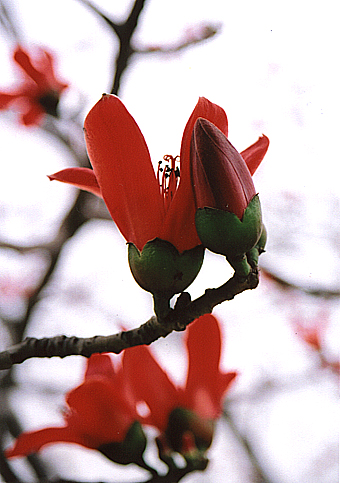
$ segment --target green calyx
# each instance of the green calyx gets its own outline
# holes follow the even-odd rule
[[[196,277],[202,265],[204,256],[204,249],[202,245],[197,246],[194,248],[180,253],[170,242],[155,238],[145,244],[141,253],[134,244],[128,243],[128,259],[131,271],[137,283],[145,290],[158,297],[170,299],[174,294],[183,292],[193,281]]]
[[[249,203],[241,220],[233,213],[218,209],[206,207],[197,210],[195,218],[197,233],[204,246],[215,253],[224,255],[237,272],[245,276],[250,272],[250,267],[246,258],[246,254],[255,247],[261,236],[263,227],[260,201],[258,195],[255,195]]]
[[[257,243],[247,254],[247,259],[249,263],[252,267],[257,267],[259,255],[260,255],[265,251],[265,247],[267,240],[267,233],[264,223],[262,226],[262,230],[261,235]]]
[[[102,445],[97,449],[103,454],[112,461],[124,465],[134,463],[140,466],[144,467],[143,454],[146,448],[147,440],[141,424],[137,421],[134,421],[126,433],[125,439],[121,442],[114,442]]]
[[[170,413],[167,428],[165,432],[167,440],[172,449],[175,451],[183,454],[183,435],[189,431],[193,436],[197,450],[201,453],[206,451],[212,443],[214,431],[214,422],[211,420],[207,420],[203,419],[194,412],[188,409],[181,407],[177,407]]]

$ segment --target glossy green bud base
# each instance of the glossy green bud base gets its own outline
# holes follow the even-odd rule
[[[114,442],[102,445],[97,449],[103,454],[112,461],[124,465],[134,463],[145,468],[145,464],[142,456],[145,450],[147,442],[142,426],[137,420],[130,427],[126,434],[125,439],[121,442]]]
[[[159,317],[165,311],[161,308],[156,311],[156,306],[160,308],[163,300],[165,307],[174,294],[183,292],[193,281],[196,277],[202,265],[204,256],[204,247],[200,245],[190,250],[185,251],[180,254],[176,248],[169,242],[156,238],[147,242],[141,252],[136,247],[133,243],[129,243],[128,254],[128,259],[131,271],[137,283],[145,290],[152,293],[155,301],[155,312]]]
[[[204,452],[209,448],[212,442],[214,431],[214,422],[211,420],[206,420],[201,418],[194,412],[188,409],[181,407],[177,407],[170,413],[167,428],[165,432],[167,440],[173,450],[183,454],[182,448],[183,440],[182,441],[183,436],[186,432],[190,431],[194,437],[196,446],[199,451]]]
[[[265,247],[267,240],[267,233],[264,223],[262,226],[262,232],[260,237],[256,245],[248,252],[247,253],[247,259],[251,267],[255,267],[254,268],[258,266],[258,261],[259,255],[260,255],[265,251]]]
[[[197,232],[203,245],[210,250],[215,253],[224,255],[237,273],[246,276],[250,273],[250,267],[247,261],[246,254],[255,247],[261,236],[262,230],[262,217],[259,196],[255,195],[249,203],[241,220],[233,213],[218,209],[206,207],[197,210],[195,219]]]

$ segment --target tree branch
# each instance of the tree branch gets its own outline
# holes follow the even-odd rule
[[[135,0],[132,8],[128,16],[124,22],[118,23],[107,16],[98,8],[88,0],[78,0],[84,5],[88,7],[106,23],[118,38],[119,44],[119,49],[115,61],[115,65],[114,76],[112,84],[111,93],[117,95],[120,85],[121,77],[127,66],[130,58],[135,51],[132,47],[131,40],[134,32],[137,26],[139,17],[143,9],[146,0]]]
[[[227,300],[231,300],[238,294],[246,290],[256,288],[259,282],[257,269],[254,267],[246,279],[241,279],[236,274],[223,285],[215,289],[207,289],[203,295],[191,302],[189,294],[185,292],[179,297],[176,305],[163,320],[159,321],[156,317],[152,317],[138,328],[108,336],[97,336],[86,338],[59,336],[41,339],[29,338],[5,351],[0,353],[0,370],[8,369],[17,364],[34,357],[43,358],[56,356],[62,358],[72,355],[81,355],[88,358],[94,353],[110,352],[118,354],[125,349],[139,345],[148,345],[161,337],[165,337],[173,331],[182,331],[193,321],[200,316],[211,312],[215,306]]]
[[[262,483],[273,483],[269,479],[265,474],[256,455],[253,450],[252,446],[249,441],[245,436],[241,434],[236,425],[230,412],[226,408],[223,412],[223,415],[234,435],[245,451],[247,455],[252,466],[253,472],[253,477],[255,482]]]
[[[262,267],[261,270],[264,276],[275,283],[279,286],[284,290],[295,290],[317,297],[328,299],[339,298],[340,296],[340,290],[317,289],[314,289],[300,285],[295,284],[275,274],[269,269]]]
[[[23,483],[21,479],[13,472],[8,463],[1,450],[0,448],[0,474],[3,479],[4,482],[9,483]]]
[[[187,35],[184,39],[180,39],[178,42],[168,46],[152,45],[148,47],[142,48],[134,48],[135,53],[142,54],[153,54],[157,53],[164,54],[173,54],[183,50],[190,47],[195,44],[200,43],[214,36],[218,33],[221,28],[220,25],[206,24],[199,26],[198,30],[192,34]]]
[[[119,25],[115,31],[119,40],[119,51],[115,63],[115,72],[114,79],[112,84],[111,93],[117,95],[120,87],[120,84],[123,73],[127,67],[131,56],[135,53],[134,49],[132,48],[131,41],[133,34],[137,26],[139,17],[144,6],[146,0],[136,0],[128,18],[124,24]]]
[[[19,42],[20,41],[20,37],[19,32],[16,26],[19,23],[14,21],[14,15],[12,11],[7,7],[5,3],[0,0],[0,25],[2,25],[4,29],[9,35],[9,36],[13,38],[15,42]]]

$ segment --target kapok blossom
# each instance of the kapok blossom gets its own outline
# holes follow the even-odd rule
[[[125,386],[134,382],[128,380],[121,367],[115,372],[110,356],[105,354],[94,354],[89,358],[83,383],[68,393],[66,399],[69,409],[66,413],[64,426],[46,428],[36,431],[22,433],[16,441],[13,447],[6,450],[6,457],[25,456],[38,451],[46,445],[60,442],[77,444],[89,448],[98,450],[113,461],[125,464],[132,462],[138,463],[145,448],[146,440],[139,423],[141,418],[136,409],[135,400],[126,397]],[[127,441],[129,446],[129,451],[121,451]],[[130,374],[130,378],[134,379],[134,375]]]
[[[88,153],[93,169],[83,168],[68,168],[48,177],[52,180],[56,180],[68,183],[91,192],[103,198],[113,219],[129,245],[129,263],[134,278],[141,287],[153,294],[155,302],[155,311],[157,315],[166,314],[168,301],[176,293],[183,292],[197,276],[203,261],[204,249],[196,231],[195,222],[196,208],[190,164],[190,144],[195,123],[200,118],[206,119],[227,135],[228,125],[227,116],[222,108],[202,97],[200,98],[185,127],[181,144],[179,166],[176,166],[177,157],[165,156],[170,166],[163,168],[161,164],[156,177],[145,140],[137,124],[118,97],[104,94],[100,101],[92,108],[85,120],[85,136]],[[256,158],[261,148],[258,143],[250,148],[249,158]],[[163,308],[158,311],[156,299],[161,301]]]
[[[201,244],[195,228],[195,206],[190,173],[190,146],[192,131],[196,120],[200,117],[206,118],[224,132],[227,130],[227,118],[223,109],[204,98],[200,98],[187,123],[183,134],[180,153],[179,170],[174,169],[174,157],[168,157],[173,164],[167,172],[162,172],[168,176],[165,185],[164,178],[159,182],[155,173],[144,137],[135,121],[117,96],[104,94],[100,101],[93,107],[87,116],[84,124],[87,149],[93,170],[85,168],[68,168],[48,177],[52,180],[56,180],[68,183],[91,192],[103,198],[113,219],[126,240],[132,243],[141,251],[146,243],[156,238],[169,242],[181,253]]]
[[[212,441],[214,421],[219,417],[222,411],[223,397],[237,374],[233,372],[226,373],[222,372],[220,367],[221,345],[221,333],[218,321],[214,316],[208,314],[201,317],[187,327],[186,345],[188,357],[188,369],[185,387],[176,386],[155,359],[147,346],[140,346],[126,350],[123,357],[124,370],[129,374],[134,374],[134,383],[130,390],[134,398],[147,404],[150,410],[150,415],[146,418],[146,422],[158,428],[162,436],[173,450],[180,452],[185,455],[186,451],[194,447],[204,452],[210,445]]]
[[[16,88],[12,90],[0,92],[0,110],[7,109],[12,106],[22,112],[21,117],[21,123],[27,126],[39,124],[44,116],[48,114],[56,116],[60,95],[69,85],[57,79],[54,69],[55,59],[51,53],[41,47],[34,58],[18,44],[13,55],[13,60],[21,69],[23,76],[23,82]]]

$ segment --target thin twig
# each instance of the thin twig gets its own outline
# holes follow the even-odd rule
[[[223,415],[234,435],[242,446],[246,453],[251,463],[254,474],[254,480],[258,483],[273,483],[267,477],[264,473],[262,468],[259,462],[257,457],[254,452],[252,446],[249,441],[245,436],[241,434],[236,425],[232,417],[230,412],[228,410],[224,410]]]
[[[201,31],[196,34],[196,36],[189,37],[179,41],[173,45],[163,46],[158,45],[154,46],[152,45],[148,47],[142,48],[134,48],[135,53],[142,54],[175,54],[192,46],[198,43],[201,43],[206,40],[216,35],[220,31],[221,25],[212,25],[208,24],[201,27]]]
[[[19,42],[20,38],[19,32],[16,26],[16,24],[13,20],[13,14],[8,8],[4,2],[0,0],[0,23],[8,34],[16,41],[14,42]]]
[[[275,283],[279,286],[284,290],[296,290],[313,296],[327,299],[338,298],[340,297],[340,290],[317,289],[314,289],[295,284],[277,275],[267,268],[261,267],[261,271],[264,276]]]

